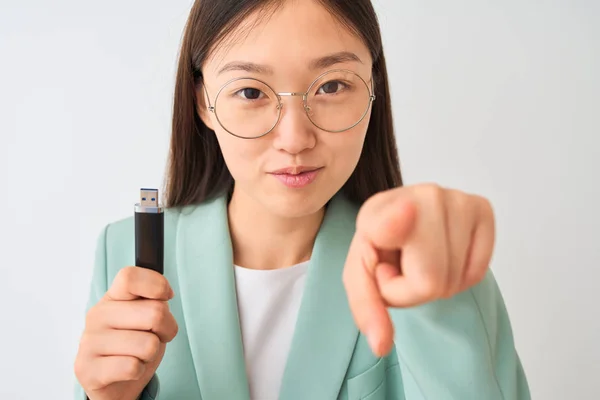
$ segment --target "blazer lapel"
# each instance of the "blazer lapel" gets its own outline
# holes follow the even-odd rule
[[[239,321],[233,266],[231,242],[228,225],[226,197],[220,197],[215,200],[198,206],[184,208],[181,213],[178,226],[176,246],[182,306],[193,360],[200,389],[203,400],[218,400],[227,399],[246,400],[250,399],[244,360],[243,346]]]
[[[317,236],[309,267],[305,290],[298,317],[280,393],[280,400],[333,399],[337,398],[353,353],[358,334],[358,330],[355,324],[348,305],[345,289],[342,282],[342,273],[350,243],[354,234],[357,208],[339,194],[330,203],[320,230]]]

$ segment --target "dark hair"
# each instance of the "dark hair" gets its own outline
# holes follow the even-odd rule
[[[192,8],[186,25],[180,53],[175,87],[171,142],[165,192],[165,204],[168,208],[198,203],[232,191],[234,182],[225,162],[215,135],[203,122],[197,112],[196,89],[202,82],[201,68],[212,50],[247,17],[256,11],[273,12],[282,4],[282,0],[196,0]],[[375,193],[402,185],[402,181],[394,133],[387,73],[379,25],[375,11],[370,0],[319,0],[322,5],[348,29],[362,39],[370,51],[373,61],[373,76],[376,99],[373,104],[372,112],[361,156],[353,173],[341,190],[353,203],[360,204]]]

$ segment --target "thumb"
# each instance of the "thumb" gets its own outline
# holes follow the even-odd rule
[[[374,196],[371,202],[367,201],[357,216],[357,222],[356,229],[378,250],[399,250],[409,238],[415,226],[417,215],[417,207],[408,195],[402,195],[398,192],[390,191],[391,192],[381,194],[380,197]]]

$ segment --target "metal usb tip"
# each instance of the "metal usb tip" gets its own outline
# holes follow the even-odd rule
[[[140,188],[140,202],[135,204],[135,213],[163,213],[164,210],[162,206],[159,205],[158,189],[146,188]]]
[[[159,202],[158,199],[158,190],[156,189],[151,189],[143,188],[141,189],[140,190],[140,204],[141,206],[150,207],[158,207]]]

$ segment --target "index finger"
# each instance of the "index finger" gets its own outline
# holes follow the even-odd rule
[[[370,347],[376,355],[381,356],[388,353],[393,343],[393,325],[388,314],[386,305],[379,292],[373,270],[378,261],[375,249],[371,247],[367,240],[358,233],[354,238],[350,246],[346,263],[343,274],[343,279],[350,308],[357,327],[367,338]]]
[[[168,281],[162,274],[150,269],[134,266],[129,266],[120,270],[105,295],[107,299],[120,301],[133,300],[141,298],[166,301],[173,297],[173,291]]]

